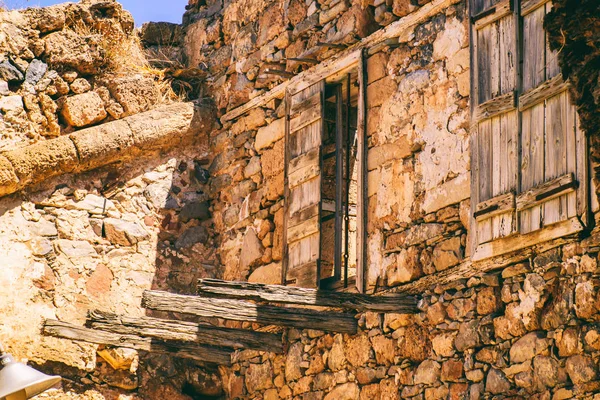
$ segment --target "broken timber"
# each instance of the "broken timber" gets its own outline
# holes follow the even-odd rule
[[[279,353],[283,352],[283,344],[281,334],[258,332],[248,330],[216,327],[208,324],[200,324],[191,322],[166,320],[148,317],[131,317],[112,314],[99,311],[90,311],[88,318],[87,327],[94,329],[124,335],[134,335],[162,340],[192,342],[208,345],[238,349],[249,349]]]
[[[101,331],[78,326],[65,322],[53,320],[46,320],[42,330],[44,335],[91,343],[123,347],[146,351],[155,353],[166,354],[176,357],[193,359],[199,361],[209,363],[215,363],[221,365],[231,365],[231,360],[230,351],[220,348],[202,345],[196,343],[186,342],[164,341],[132,335],[121,334]]]
[[[319,311],[301,308],[291,308],[257,304],[248,301],[207,298],[196,296],[181,295],[158,291],[144,291],[142,305],[146,308],[156,310],[190,314],[205,317],[215,317],[230,320],[254,322],[266,325],[288,326],[303,329],[313,329],[331,332],[356,333],[357,329],[357,322],[353,313],[347,313],[328,311]]]
[[[376,296],[361,294],[341,292],[334,292],[296,287],[277,285],[270,285],[242,282],[232,282],[213,279],[200,279],[198,285],[198,291],[203,295],[222,298],[241,299],[288,304],[293,304],[328,307],[334,307],[364,311],[404,313],[418,313],[417,300],[413,296],[400,294],[396,295]]]

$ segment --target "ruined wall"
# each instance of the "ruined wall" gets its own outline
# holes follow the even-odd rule
[[[190,293],[197,278],[217,276],[218,261],[213,249],[212,230],[207,204],[208,129],[213,125],[214,115],[210,103],[171,103],[177,99],[161,71],[151,66],[133,30],[134,24],[130,14],[114,1],[98,1],[0,13],[0,195],[0,282],[5,292],[0,298],[0,339],[17,360],[30,362],[43,371],[64,376],[62,390],[49,392],[46,398],[69,399],[138,398],[190,398],[183,394],[220,395],[221,386],[213,370],[166,356],[151,356],[120,348],[104,352],[98,346],[45,337],[40,332],[42,321],[48,317],[83,325],[89,310],[97,309],[136,316],[146,314],[140,305],[142,291],[151,288]],[[106,360],[114,359],[121,365],[110,365]]]
[[[469,45],[466,3],[460,2],[414,27],[400,44],[385,48],[368,59],[369,208],[367,285],[369,291],[397,287],[422,296],[419,315],[360,314],[358,335],[286,330],[288,350],[282,355],[250,351],[237,353],[232,368],[220,367],[227,398],[362,399],[424,398],[429,399],[530,398],[539,399],[589,398],[598,391],[597,300],[597,236],[560,240],[489,263],[481,273],[469,263],[470,174],[469,141]],[[303,34],[304,24],[316,24],[316,36],[331,37],[352,10],[375,14],[373,5],[354,2],[273,2],[269,4],[235,1],[225,4],[192,2],[184,20],[185,50],[189,63],[204,65],[214,83],[214,95],[222,113],[262,93],[285,78],[263,72],[268,67],[297,72],[305,67],[285,58],[316,56],[321,61],[342,50],[316,46],[312,31]],[[281,101],[275,100],[259,106],[214,132],[211,138],[210,186],[216,196],[212,206],[223,278],[278,284],[281,272],[284,110]],[[335,24],[319,24],[313,15],[336,15]],[[283,16],[285,30],[272,22],[277,11]],[[376,20],[370,20],[363,31],[370,32],[378,29]],[[357,37],[334,38],[335,43],[353,43]],[[402,4],[416,10],[417,3],[394,2],[393,11]],[[293,19],[300,8],[302,20]]]

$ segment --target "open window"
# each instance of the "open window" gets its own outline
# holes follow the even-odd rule
[[[285,203],[286,204],[284,238],[283,278],[284,284],[304,287],[329,289],[355,286],[362,292],[365,250],[366,183],[365,174],[366,150],[364,120],[365,110],[364,69],[361,56],[358,63],[319,81],[305,85],[298,90],[289,90],[286,97],[287,114],[286,127]]]
[[[586,137],[579,128],[576,109],[569,99],[568,83],[563,80],[559,70],[556,52],[550,51],[543,26],[544,15],[552,8],[552,2],[544,0],[471,0],[472,104],[472,201],[474,241],[477,247],[472,259],[487,258],[582,230],[587,220],[587,203],[588,171]]]

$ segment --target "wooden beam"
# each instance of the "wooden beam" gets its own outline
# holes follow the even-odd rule
[[[474,121],[481,122],[482,120],[489,119],[512,110],[516,108],[515,101],[516,103],[516,97],[515,92],[510,92],[480,104],[476,107],[473,116]]]
[[[343,308],[361,311],[393,312],[398,313],[418,313],[417,301],[414,297],[407,295],[374,296],[357,293],[334,292],[321,290],[277,285],[270,285],[242,282],[231,282],[213,279],[200,279],[198,289],[201,294],[211,296],[288,304]]]
[[[525,192],[518,195],[516,199],[516,207],[518,211],[538,205],[576,190],[578,186],[578,182],[573,177],[573,173],[569,173],[532,188]]]
[[[231,360],[230,352],[223,349],[186,342],[164,341],[149,338],[145,338],[135,335],[125,335],[91,329],[60,321],[54,320],[46,320],[41,331],[44,335],[90,343],[130,348],[150,352],[170,355],[175,357],[192,359],[208,363],[213,363],[221,365],[231,365]]]
[[[479,203],[476,207],[473,215],[476,219],[478,221],[484,220],[494,216],[512,211],[514,211],[515,207],[515,196],[513,192],[507,193]]]
[[[374,47],[392,38],[398,38],[400,43],[408,42],[412,38],[414,27],[420,23],[424,22],[452,5],[460,2],[462,0],[434,0],[420,8],[416,11],[381,29],[366,38],[327,60],[309,69],[278,85],[269,91],[252,99],[243,105],[228,112],[221,117],[221,122],[224,123],[237,118],[254,108],[262,105],[274,99],[282,99],[289,85],[292,94],[309,86],[317,81],[325,78],[358,62],[359,50]]]
[[[91,311],[89,314],[88,327],[94,329],[125,335],[134,335],[168,341],[177,341],[192,342],[214,346],[225,347],[236,349],[249,349],[279,353],[283,352],[283,344],[281,335],[277,334],[258,332],[250,330],[217,327],[207,324],[201,324],[190,322],[158,319],[149,317],[140,317],[136,318],[97,311]]]
[[[542,84],[526,92],[519,97],[519,111],[523,111],[539,103],[564,91],[568,89],[569,85],[569,82],[563,80],[562,74],[559,74],[551,79],[546,81]]]
[[[494,240],[490,242],[479,245],[472,257],[473,261],[483,260],[498,255],[514,251],[533,246],[539,243],[558,238],[574,234],[583,231],[584,227],[577,216],[564,221],[549,225],[542,228],[526,234],[510,236]]]
[[[219,299],[175,294],[158,291],[144,291],[142,305],[146,308],[163,311],[175,312],[196,315],[204,317],[215,317],[229,320],[246,321],[269,325],[287,326],[302,329],[313,329],[331,332],[356,333],[357,329],[357,322],[354,314],[329,311],[318,311],[309,309],[281,307],[256,304],[248,301]]]

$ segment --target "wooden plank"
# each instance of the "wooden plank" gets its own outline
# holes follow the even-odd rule
[[[65,322],[47,319],[44,323],[42,330],[44,335],[96,344],[101,344],[135,349],[153,353],[164,354],[180,358],[187,358],[208,363],[213,363],[221,365],[231,365],[230,352],[220,348],[201,345],[194,343],[186,342],[164,341],[150,338],[146,338],[135,335],[130,335],[107,332],[78,326]]]
[[[499,29],[499,55],[500,59],[499,63],[500,71],[500,94],[503,95],[516,91],[516,70],[518,63],[516,46],[517,42],[515,36],[516,32],[515,27],[515,17],[509,6],[507,14],[498,21]],[[512,0],[510,0],[504,3],[506,8],[506,3],[512,3]],[[515,104],[514,99],[512,104]]]
[[[545,177],[547,181],[567,174],[566,134],[566,111],[562,109],[564,93],[547,99],[546,104],[546,116],[545,120],[546,126],[546,137],[545,144],[546,148]],[[567,201],[566,196],[561,195],[549,200],[544,203],[544,225],[552,224],[567,218]]]
[[[489,218],[495,215],[503,214],[509,211],[513,211],[515,208],[515,193],[507,193],[482,202],[476,205],[475,209],[474,216],[478,221]]]
[[[508,15],[512,15],[511,0],[504,0],[495,5],[493,12],[489,12],[479,18],[476,16],[473,18],[475,19],[474,28],[478,30],[482,28],[487,25],[491,24],[497,21],[502,19]]]
[[[575,217],[526,234],[511,236],[483,244],[479,245],[475,253],[472,258],[472,261],[477,261],[499,255],[533,246],[542,242],[557,238],[574,234],[582,231],[583,227],[578,218]]]
[[[310,165],[306,165],[302,168],[289,173],[288,180],[290,188],[293,188],[308,181],[320,176],[320,167],[319,163]]]
[[[588,205],[588,198],[593,197],[597,202],[596,190],[592,191],[590,196],[589,189],[590,185],[589,182],[593,180],[589,175],[589,169],[588,136],[580,129],[579,118],[575,106],[571,102],[570,95],[568,95],[571,112],[567,113],[570,117],[569,124],[571,127],[574,119],[575,128],[576,146],[577,180],[582,183],[578,189],[576,202],[577,214],[581,217],[585,224],[590,223],[591,215]]]
[[[492,179],[491,183],[492,187],[492,196],[498,196],[504,193],[501,189],[501,171],[505,166],[500,164],[501,148],[503,144],[500,142],[501,138],[500,117],[491,118],[491,136],[492,148],[494,151],[490,152],[492,171],[491,170]]]
[[[310,263],[315,263],[314,265],[318,267],[317,262],[319,260],[320,240],[320,234],[318,233],[289,244],[289,271],[295,269],[299,266],[303,266]],[[317,277],[318,275],[315,269],[314,274],[315,279],[310,287],[315,289],[318,282]],[[291,280],[289,276],[285,280]]]
[[[305,110],[295,117],[290,119],[290,133],[295,132],[307,126],[316,121],[320,120],[322,115],[322,107],[320,103],[318,105],[306,110]],[[320,97],[318,98],[322,97],[320,93],[315,93]]]
[[[573,178],[573,174],[569,173],[544,183],[518,195],[516,199],[516,206],[518,211],[541,204],[551,199],[553,199],[575,190],[579,183]]]
[[[307,220],[319,215],[319,204],[314,204],[310,206],[299,211],[294,214],[290,215],[288,223],[288,228],[293,227],[302,223]]]
[[[521,16],[524,16],[528,14],[537,9],[549,1],[550,0],[523,0],[521,3]]]
[[[295,104],[292,100],[292,103],[289,114],[290,118],[296,117],[298,115],[308,110],[312,109],[316,107],[321,107],[321,97],[319,93],[316,93],[303,100],[299,101],[298,100]]]
[[[288,272],[287,280],[285,281],[286,285],[308,288],[316,288],[319,286],[320,278],[317,272],[319,265],[318,266],[319,261],[315,260],[304,264],[295,264],[294,268],[291,268]]]
[[[321,181],[321,177],[319,174],[318,176],[310,180],[290,189],[289,204],[288,215],[291,216],[299,211],[308,207],[319,203],[321,198],[320,185]]]
[[[523,17],[523,90],[525,91],[536,87],[545,81],[545,36],[543,26],[543,21],[545,14],[545,7],[541,7]]]
[[[549,42],[546,37],[545,43],[546,41],[546,80],[550,79],[560,74],[560,69],[558,61],[558,51],[553,51],[550,49]],[[546,13],[550,12],[553,6],[552,1],[548,1],[545,5]]]
[[[255,97],[243,105],[228,112],[221,117],[221,122],[224,123],[235,119],[243,115],[252,109],[267,103],[272,100],[283,98],[288,87],[294,93],[319,81],[337,71],[353,67],[357,64],[362,49],[374,47],[388,39],[399,38],[399,42],[405,43],[412,39],[415,26],[446,10],[450,6],[462,0],[434,0],[421,7],[416,11],[381,29],[364,39],[332,57],[326,61],[298,74],[289,80],[282,83],[264,94]]]
[[[293,226],[288,226],[288,243],[292,243],[301,239],[319,232],[320,222],[319,216],[318,214],[313,217],[309,219],[305,220],[298,224]]]
[[[290,187],[294,187],[318,176],[320,172],[320,154],[321,150],[319,145],[308,152],[301,155],[290,160],[288,168],[288,183]]]
[[[501,121],[502,136],[506,142],[506,154],[502,161],[506,167],[503,174],[503,187],[506,192],[511,191],[516,192],[518,185],[518,168],[519,159],[518,155],[519,135],[519,130],[517,120],[517,111],[506,113],[501,116],[502,122]]]
[[[495,24],[491,24],[477,31],[477,70],[478,74],[477,78],[478,82],[478,104],[482,104],[495,97],[499,91],[499,67],[498,52],[499,48],[498,37],[498,26]]]
[[[534,88],[527,91],[519,97],[519,110],[523,111],[533,106],[538,104],[548,98],[567,90],[569,87],[569,83],[564,81],[560,73],[553,78]]]
[[[207,298],[196,296],[181,295],[158,291],[145,291],[142,300],[143,307],[154,310],[174,312],[195,315],[203,317],[215,317],[230,320],[245,321],[268,325],[288,326],[303,329],[313,329],[331,332],[356,333],[357,329],[357,322],[353,313],[347,313],[299,308],[283,307],[256,304],[248,301]]]
[[[357,194],[356,243],[356,251],[357,255],[356,266],[356,287],[359,293],[364,293],[365,289],[365,278],[368,266],[367,259],[368,255],[367,251],[368,203],[368,144],[367,121],[367,93],[366,86],[367,78],[366,57],[363,51],[360,57],[358,65],[358,78],[359,90],[357,124],[357,157]]]
[[[473,114],[473,118],[475,121],[479,121],[492,118],[515,109],[515,105],[516,97],[514,92],[510,92],[487,101],[477,106]]]
[[[479,154],[479,185],[480,187],[479,192],[480,202],[492,198],[492,168],[491,161],[492,163],[491,155],[493,154],[492,150],[492,139],[491,137],[492,133],[491,120],[486,120],[480,123],[479,122],[478,136],[479,146],[478,150]]]
[[[203,295],[235,299],[271,302],[275,303],[343,308],[362,312],[367,311],[403,313],[417,313],[417,298],[407,295],[378,296],[356,293],[349,293],[301,288],[277,285],[270,285],[242,282],[232,282],[213,279],[200,279],[198,285],[198,291]]]
[[[280,353],[284,350],[281,334],[258,332],[251,330],[237,329],[218,327],[203,323],[167,320],[148,317],[129,317],[95,310],[90,312],[88,316],[88,328],[119,334],[147,337],[167,341],[195,342],[200,344],[237,349],[250,349]]]
[[[289,119],[291,104],[291,94],[286,89],[284,102],[285,110],[285,126],[284,149],[284,193],[283,210],[284,216],[283,220],[282,249],[282,266],[281,283],[285,284],[289,262],[289,249],[287,239],[287,231],[289,220],[289,207],[290,197],[289,174],[289,165],[291,157],[291,149],[289,125]]]

